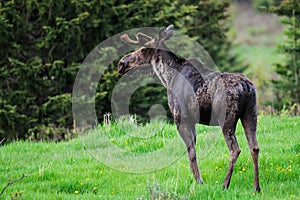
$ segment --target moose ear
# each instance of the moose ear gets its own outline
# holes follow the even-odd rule
[[[165,36],[166,33],[165,32],[166,28],[164,27],[163,27],[159,29],[158,34],[158,38],[161,39]]]
[[[160,28],[160,30],[158,32],[158,39],[160,42],[165,41],[169,39],[173,36],[173,30],[174,26],[172,25],[170,25],[166,28]]]
[[[173,30],[174,26],[173,25],[169,25],[166,29],[165,31],[166,35],[164,39],[165,40],[166,40],[170,39],[173,35]]]

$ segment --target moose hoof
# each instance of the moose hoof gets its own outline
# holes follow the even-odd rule
[[[261,191],[260,187],[258,186],[259,187],[255,187],[254,190],[255,193],[260,193]]]
[[[196,182],[197,184],[201,184],[202,185],[204,183],[202,179],[200,178],[199,180],[197,177]]]
[[[222,188],[224,189],[222,190],[227,190],[229,187],[229,185],[225,185],[223,184]]]

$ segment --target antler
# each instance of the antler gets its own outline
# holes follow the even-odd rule
[[[166,28],[162,28],[158,31],[158,35],[153,38],[152,37],[145,34],[141,33],[140,32],[136,34],[136,39],[138,40],[134,40],[129,37],[128,34],[124,34],[120,36],[121,40],[129,44],[141,46],[152,47],[156,43],[159,47],[165,41],[169,39],[173,36],[173,30],[174,26],[172,25],[170,25]]]
[[[119,37],[125,42],[129,44],[131,44],[141,46],[151,46],[152,44],[153,38],[145,34],[139,32],[139,33],[136,34],[136,36],[137,40],[133,40],[127,35],[129,34],[124,34]]]
[[[124,34],[120,36],[121,40],[122,40],[127,43],[129,44],[138,45],[141,43],[138,41],[133,40],[129,38],[128,34]]]

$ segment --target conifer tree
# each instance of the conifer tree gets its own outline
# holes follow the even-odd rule
[[[274,12],[280,16],[282,16],[281,21],[285,26],[284,34],[285,38],[284,42],[279,46],[279,50],[285,57],[285,62],[276,64],[276,71],[279,76],[279,79],[274,81],[274,85],[276,90],[277,104],[277,108],[281,109],[285,106],[289,107],[300,103],[300,4],[299,0],[283,0],[280,5],[274,8]]]
[[[132,1],[123,0],[119,1],[112,0],[102,1],[95,0],[83,1],[63,0],[65,1],[31,0],[22,1],[8,0],[0,2],[0,139],[5,138],[9,140],[31,137],[35,139],[50,139],[59,132],[64,135],[66,129],[72,128],[72,108],[71,95],[75,78],[80,65],[91,50],[97,45],[111,36],[126,30],[141,27],[160,27],[172,24],[179,30],[184,30],[192,36],[197,37],[219,66],[229,66],[221,63],[232,63],[227,58],[227,52],[230,45],[224,35],[227,30],[221,23],[225,18],[224,12],[229,3],[219,5],[210,0],[188,1],[176,1],[162,0],[146,1],[142,0]],[[96,112],[100,121],[104,113],[111,112],[111,93],[119,77],[115,65],[112,65],[102,77],[103,84],[98,87],[96,94]],[[139,90],[140,94],[135,94],[132,105],[141,105],[132,109],[140,114],[145,115],[152,104],[161,104],[168,108],[167,104],[165,90],[152,84],[153,89],[144,87]],[[145,98],[145,94],[153,94],[151,98]]]

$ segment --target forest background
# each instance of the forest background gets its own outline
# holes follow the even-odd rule
[[[74,128],[72,113],[72,91],[75,78],[79,68],[84,59],[93,48],[106,39],[116,34],[130,29],[142,27],[160,27],[174,24],[175,29],[193,38],[203,46],[221,71],[245,73],[255,83],[258,91],[258,101],[260,114],[278,114],[284,112],[288,115],[300,115],[300,5],[299,0],[243,0],[235,1],[201,0],[174,1],[164,0],[145,1],[141,0],[132,1],[67,0],[63,1],[9,0],[0,2],[0,136],[0,140],[11,141],[19,139],[42,140],[52,140],[59,141],[73,138],[76,134]],[[138,115],[141,123],[149,120],[148,112],[151,105],[159,104],[168,109],[165,89],[158,85],[148,85],[137,90],[132,97],[130,103],[130,112]],[[96,96],[96,110],[99,122],[102,123],[103,115],[111,111],[111,94],[115,85],[119,78],[116,68],[117,59],[105,72],[98,86]]]

